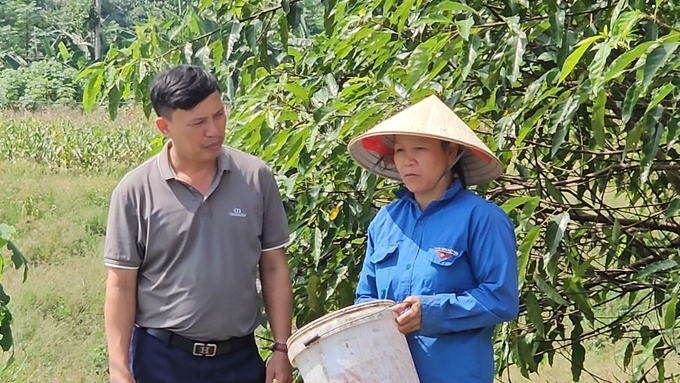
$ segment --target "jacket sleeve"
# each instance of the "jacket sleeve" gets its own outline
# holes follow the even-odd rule
[[[367,248],[365,258],[364,257],[363,265],[356,291],[355,305],[356,304],[378,299],[378,294],[376,282],[375,264],[370,260],[374,250],[372,237],[370,228],[369,226],[367,241]]]
[[[518,316],[519,304],[518,277],[516,247],[516,241],[513,224],[503,210],[493,203],[486,203],[473,208],[470,220],[471,229],[468,241],[469,257],[475,278],[479,283],[476,288],[457,294],[439,294],[427,296],[419,296],[422,304],[422,314],[420,334],[429,335],[451,332],[457,332],[491,326],[514,319]]]

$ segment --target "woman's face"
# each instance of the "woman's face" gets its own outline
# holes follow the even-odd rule
[[[445,150],[442,145],[442,141],[435,139],[412,136],[396,135],[394,146],[394,162],[405,186],[416,196],[426,196],[433,193],[443,195],[451,181],[451,176],[447,168],[457,155],[457,145],[448,145],[449,150]],[[442,196],[434,196],[438,199]]]

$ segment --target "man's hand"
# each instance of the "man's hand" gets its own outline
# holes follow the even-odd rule
[[[268,361],[266,371],[266,383],[273,383],[275,378],[278,383],[292,383],[292,369],[286,353],[279,351],[274,351]]]
[[[403,334],[408,334],[420,329],[422,316],[422,305],[419,297],[415,296],[406,297],[403,302],[397,304],[392,308],[397,314],[396,322],[397,322],[399,331]]]
[[[135,380],[130,371],[126,367],[122,366],[110,365],[109,369],[110,371],[110,383],[135,383]]]

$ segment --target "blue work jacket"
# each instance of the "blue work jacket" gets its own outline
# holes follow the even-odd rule
[[[519,304],[516,241],[513,224],[500,207],[462,188],[459,181],[455,181],[440,200],[432,202],[422,211],[411,193],[405,190],[397,192],[398,199],[380,210],[369,226],[367,251],[356,293],[356,303],[379,299],[389,299],[399,302],[412,295],[418,296],[422,303],[422,318],[420,330],[406,336],[421,383],[492,383],[494,373],[494,361],[492,337],[496,325],[516,318]]]

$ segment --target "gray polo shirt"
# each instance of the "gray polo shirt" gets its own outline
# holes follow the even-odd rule
[[[113,190],[109,212],[104,254],[106,267],[138,269],[138,282],[136,324],[143,327],[165,328],[197,341],[222,340],[251,333],[260,324],[261,316],[256,279],[261,252],[287,246],[289,239],[289,229],[277,184],[268,166],[259,158],[225,146],[217,161],[217,172],[209,193],[204,197],[189,185],[177,179],[168,159],[168,144],[160,153],[127,174]]]

